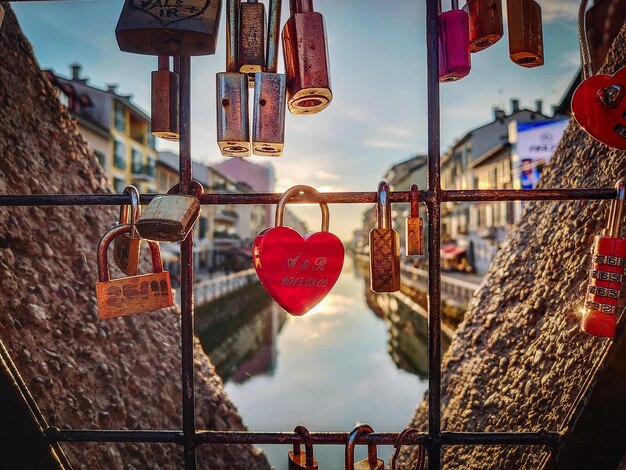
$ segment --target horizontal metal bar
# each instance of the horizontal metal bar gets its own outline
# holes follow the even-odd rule
[[[442,192],[442,202],[518,201],[545,200],[603,200],[615,198],[617,193],[613,187],[604,189],[551,189],[529,190],[450,190]],[[72,206],[113,205],[130,204],[130,196],[123,194],[48,194],[44,195],[0,195],[0,206]],[[281,193],[208,193],[201,196],[200,203],[207,205],[221,205],[276,204],[281,197]],[[288,202],[292,203],[312,203],[323,202],[333,204],[376,204],[377,192],[330,192],[320,194],[319,199],[315,201],[305,197],[295,197]],[[390,193],[390,202],[395,203],[409,203],[409,191],[396,191]],[[141,203],[146,204],[160,194],[141,194]],[[433,198],[427,191],[420,191],[420,200],[429,201]]]
[[[302,437],[298,434],[291,432],[257,432],[235,431],[198,431],[196,439],[198,445],[203,444],[279,444],[287,445],[302,442]],[[335,432],[310,432],[314,445],[344,445],[347,441],[349,433]],[[370,433],[358,439],[358,444],[393,445],[398,433]],[[408,436],[404,441],[405,445],[416,444],[426,444],[429,439],[428,433],[420,433]]]
[[[538,445],[553,446],[557,445],[562,437],[560,433],[542,430],[537,432],[441,432],[441,443],[444,445]]]
[[[50,427],[44,431],[45,436],[49,442],[137,442],[182,443],[183,437],[182,431],[174,430],[111,430],[61,429]]]

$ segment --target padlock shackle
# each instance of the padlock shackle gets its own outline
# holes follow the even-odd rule
[[[237,56],[238,52],[239,20],[240,0],[227,0],[226,5],[226,72],[232,73],[234,72],[238,72],[238,60]]]
[[[391,228],[392,225],[391,220],[391,204],[389,200],[389,190],[390,192],[389,184],[385,181],[381,181],[378,187],[377,210],[377,216],[378,228],[382,228],[384,229]]]
[[[454,10],[458,10],[459,8],[459,4],[458,0],[451,0],[451,9]]]
[[[292,187],[285,191],[280,198],[277,205],[275,219],[275,227],[283,226],[284,222],[284,213],[285,207],[289,199],[297,195],[302,194],[313,199],[318,199],[320,195],[318,191],[314,188],[306,185],[299,185]],[[329,211],[327,203],[318,203],[321,209],[322,217],[322,232],[329,232]]]
[[[302,425],[299,425],[294,428],[294,432],[298,434],[302,437],[303,442],[305,446],[306,466],[309,467],[314,467],[313,442],[310,433],[306,427]],[[294,443],[293,450],[294,454],[296,455],[300,453],[300,443]]]
[[[410,188],[410,217],[419,217],[419,189],[416,184],[412,184]]]
[[[290,11],[291,15],[298,13],[306,13],[314,11],[313,6],[313,0],[290,0]]]
[[[97,253],[98,272],[99,282],[108,282],[110,279],[110,275],[107,252],[112,241],[117,237],[131,231],[131,226],[128,224],[124,224],[115,226],[105,233],[101,239],[98,246]],[[151,255],[152,267],[154,273],[158,273],[163,272],[163,268],[162,263],[159,244],[156,242],[147,240]]]
[[[280,34],[281,20],[282,0],[270,0],[269,5],[268,32],[266,51],[266,71],[270,73],[276,73],[278,64],[278,55]]]
[[[130,224],[131,228],[129,237],[132,239],[139,239],[140,237],[136,227],[136,222],[141,215],[140,195],[138,189],[133,185],[128,185],[124,190],[124,194],[130,195],[131,199],[131,205],[125,205],[120,206],[120,211],[119,224]]]
[[[616,198],[612,201],[609,215],[608,236],[615,238],[620,237],[621,229],[621,224],[623,219],[626,206],[626,180],[622,179],[616,183]]]
[[[404,444],[405,439],[412,434],[416,434],[420,432],[417,428],[406,428],[399,433],[394,442],[394,448],[396,449],[392,459],[391,470],[397,470],[397,459],[399,455],[401,448]],[[422,445],[418,445],[418,450],[417,457],[414,461],[415,465],[413,470],[420,470],[424,462],[424,449]]]
[[[345,448],[345,453],[344,457],[345,461],[345,470],[354,470],[354,450],[357,442],[360,437],[368,434],[374,432],[373,428],[367,424],[356,425],[349,435]],[[373,464],[377,463],[377,455],[376,446],[373,444],[368,444],[368,463]]]
[[[190,189],[193,193],[192,196],[199,200],[202,196],[204,192],[204,189],[201,183],[196,180],[192,180],[190,185]],[[181,194],[180,191],[180,183],[177,183],[168,190],[167,195],[177,195]]]

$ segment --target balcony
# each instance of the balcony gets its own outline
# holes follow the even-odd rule
[[[133,165],[132,170],[132,174],[131,178],[135,181],[155,182],[155,167],[148,165]]]
[[[238,219],[238,213],[231,209],[218,209],[214,217],[215,223],[233,226],[237,223]]]
[[[213,243],[216,248],[222,248],[227,247],[240,246],[240,239],[238,234],[230,232],[216,230],[213,233]]]

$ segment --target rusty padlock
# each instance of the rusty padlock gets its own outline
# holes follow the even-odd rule
[[[107,251],[110,244],[116,237],[129,233],[131,229],[129,224],[114,226],[102,238],[98,247],[98,266],[99,282],[95,283],[98,308],[99,319],[105,319],[145,312],[172,306],[173,302],[169,273],[163,270],[159,245],[155,242],[148,242],[151,255],[153,273],[115,279],[111,280],[107,257]]]
[[[131,195],[131,205],[121,205],[120,210],[119,225],[125,224],[129,224],[131,228],[130,232],[119,236],[114,239],[114,247],[113,251],[114,257],[114,262],[123,273],[129,276],[133,276],[137,275],[140,253],[141,239],[136,228],[136,222],[141,214],[140,198],[138,189],[134,185],[129,185],[124,190],[124,194]]]
[[[305,447],[305,451],[301,452],[301,447],[299,442],[293,444],[293,450],[288,453],[289,465],[287,470],[318,470],[318,463],[313,454],[313,441],[307,428],[301,425],[299,425],[293,430],[302,437]]]
[[[245,157],[250,156],[250,143],[248,93],[248,79],[247,75],[238,71],[237,63],[238,35],[238,15],[240,0],[227,0],[226,39],[226,72],[216,74],[217,143],[223,156],[232,157]]]
[[[345,448],[345,470],[384,470],[384,460],[378,459],[376,445],[372,444],[368,444],[368,457],[365,459],[355,463],[354,460],[354,448],[359,438],[373,432],[373,428],[367,424],[362,424],[356,426],[349,435]]]
[[[328,106],[333,98],[330,86],[330,74],[324,18],[320,13],[313,11],[312,0],[290,0],[291,16],[285,24],[282,34],[283,49],[287,82],[288,107],[290,112],[294,114],[312,114],[320,112]]]
[[[254,88],[252,146],[254,155],[281,157],[284,146],[284,139],[286,99],[286,75],[277,73],[277,58],[279,35],[281,0],[270,0],[270,12],[268,29],[270,34],[268,38],[266,71],[254,74]]]
[[[175,141],[179,141],[179,79],[178,75],[170,70],[170,57],[161,55],[158,58],[158,70],[151,73],[151,132],[154,136],[168,140]]]
[[[509,52],[511,60],[518,65],[529,68],[540,66],[544,64],[543,49],[543,38],[542,27],[541,8],[535,0],[507,0],[507,12],[509,44]]]
[[[371,290],[375,292],[394,292],[400,290],[400,245],[399,234],[392,228],[391,205],[389,199],[389,184],[385,181],[380,181],[378,189],[377,214],[377,228],[372,229],[369,234],[370,256],[370,282]]]
[[[243,73],[250,74],[251,81],[250,85],[253,85],[253,74],[264,71],[266,63],[266,14],[265,5],[257,0],[248,0],[241,3],[239,9],[238,52],[238,61],[239,71]]]
[[[179,183],[168,191],[168,195],[155,197],[143,212],[137,223],[137,229],[142,239],[155,241],[182,242],[192,231],[194,225],[200,214],[200,205],[199,200],[203,192],[202,184],[194,180],[191,185],[195,195],[178,194]]]
[[[487,48],[499,41],[503,35],[502,0],[467,0],[467,6],[469,17],[469,38],[470,52],[475,53]]]
[[[421,255],[425,254],[424,253],[423,219],[419,216],[419,190],[417,185],[413,184],[410,189],[410,213],[409,217],[405,219],[405,226],[406,230],[405,234],[406,252],[406,256]]]
[[[123,8],[115,30],[118,44],[122,51],[141,54],[154,55],[179,56],[213,55],[215,51],[219,28],[221,9],[221,0],[125,0]]]
[[[418,434],[421,432],[416,428],[406,428],[399,433],[394,442],[395,451],[391,463],[391,470],[397,470],[397,461],[402,447],[406,438],[412,434]],[[423,468],[425,460],[425,448],[421,445],[417,445],[417,452],[413,459],[413,470],[420,470]]]
[[[617,196],[611,205],[608,228],[600,235],[595,237],[592,255],[592,264],[590,272],[587,293],[581,325],[582,330],[590,335],[611,338],[615,336],[617,320],[623,312],[626,301],[626,237],[620,237],[626,202],[626,180],[619,180],[616,186]]]

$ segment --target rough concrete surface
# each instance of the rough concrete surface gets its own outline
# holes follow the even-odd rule
[[[495,259],[485,280],[470,303],[466,316],[443,360],[442,395],[442,431],[485,431],[560,430],[564,427],[563,418],[570,409],[582,384],[609,341],[588,336],[580,331],[579,320],[593,237],[606,225],[608,202],[530,202],[526,206],[521,218],[509,234],[504,246]],[[551,162],[543,174],[540,186],[546,188],[575,188],[612,187],[617,179],[626,176],[626,153],[610,149],[589,137],[575,122],[571,121]],[[448,469],[540,469],[547,454],[538,447],[481,447],[453,447],[444,450],[444,466]],[[626,63],[626,24],[614,44],[602,72],[613,73]],[[427,404],[421,402],[411,423],[423,430],[427,429]],[[414,451],[407,447],[403,451],[400,468],[406,468]]]
[[[0,208],[0,337],[7,347],[50,425],[75,428],[153,428],[172,429],[181,427],[181,395],[179,314],[174,308],[108,321],[98,321],[94,283],[97,279],[96,248],[99,238],[116,221],[118,208],[77,207]],[[101,168],[41,72],[11,10],[8,6],[0,37],[0,194],[85,193],[110,193]],[[101,469],[182,468],[182,452],[176,445],[154,445],[76,444],[63,446],[75,468]],[[224,392],[221,381],[197,343],[195,352],[197,420],[199,429],[245,429],[237,411]],[[202,446],[198,457],[199,467],[209,469],[269,469],[264,455],[252,446]],[[150,264],[144,259],[142,269],[147,270]]]

